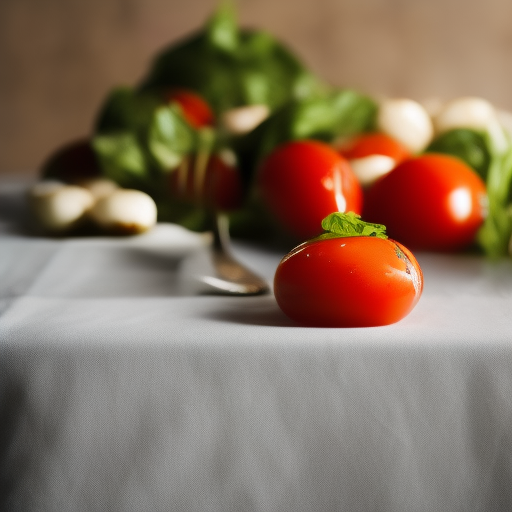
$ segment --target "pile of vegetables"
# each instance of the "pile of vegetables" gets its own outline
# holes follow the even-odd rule
[[[321,220],[333,212],[353,212],[369,222],[386,224],[389,235],[411,249],[451,251],[477,248],[493,259],[507,255],[512,233],[512,135],[504,128],[499,113],[487,102],[477,98],[461,98],[429,112],[414,100],[378,100],[353,89],[332,87],[311,73],[292,52],[265,31],[240,29],[232,5],[223,3],[200,31],[160,52],[140,85],[113,89],[100,109],[91,137],[60,149],[44,164],[41,176],[73,184],[97,178],[112,180],[119,187],[141,191],[155,202],[159,220],[179,223],[190,229],[205,229],[208,209],[229,212],[234,236],[275,238],[300,241],[318,235]]]

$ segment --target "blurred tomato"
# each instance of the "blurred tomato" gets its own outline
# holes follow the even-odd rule
[[[101,176],[101,169],[91,145],[89,139],[84,138],[72,142],[56,150],[43,164],[41,172],[43,178],[50,178],[59,180],[68,183],[77,183],[84,180]]]
[[[208,103],[198,94],[190,90],[184,89],[172,89],[165,94],[165,98],[167,102],[175,102],[179,104],[182,110],[183,115],[190,125],[197,129],[206,126],[212,126],[214,123],[214,115],[212,110]]]
[[[278,147],[262,162],[257,174],[257,188],[264,204],[276,220],[280,224],[293,235],[303,239],[317,235],[323,218],[335,211],[343,212],[350,211],[360,213],[362,206],[362,193],[361,188],[347,161],[326,143],[312,140],[290,141]]]
[[[383,133],[375,132],[373,133],[364,133],[353,137],[345,141],[339,148],[340,153],[348,160],[362,158],[374,155],[382,155],[392,158],[397,164],[410,157],[410,153],[403,145],[393,138]]]
[[[464,249],[474,242],[476,233],[485,218],[486,191],[484,182],[473,170],[460,160],[452,156],[437,154],[426,154],[405,161],[373,184],[365,196],[364,220],[385,224],[389,235],[414,250],[451,251]]]
[[[353,171],[361,185],[365,188],[369,186],[379,178],[392,170],[397,164],[410,157],[409,151],[400,143],[388,135],[381,133],[364,133],[351,138],[338,147],[341,154],[348,159]]]
[[[170,176],[170,188],[172,196],[189,203],[217,210],[226,211],[237,209],[242,205],[243,195],[243,187],[239,171],[235,163],[221,153],[207,156],[207,162],[201,161],[201,156],[192,156],[185,159],[180,167],[174,170]]]

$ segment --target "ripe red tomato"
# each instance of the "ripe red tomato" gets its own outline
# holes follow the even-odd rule
[[[385,224],[389,235],[414,250],[445,251],[454,251],[466,248],[474,241],[476,233],[485,218],[486,189],[484,182],[473,170],[460,160],[452,156],[437,154],[426,154],[405,161],[375,183],[369,190],[365,198],[364,219],[370,221]]]
[[[409,151],[392,137],[382,133],[366,133],[352,137],[337,148],[341,154],[347,158],[354,173],[362,186],[365,190],[378,179],[392,170],[396,165],[410,156]]]
[[[373,133],[364,133],[353,137],[344,142],[339,148],[340,153],[349,160],[363,158],[374,155],[383,155],[391,158],[398,163],[410,157],[410,152],[400,143],[393,138],[383,133],[375,132]]]
[[[264,160],[257,173],[257,188],[264,204],[279,223],[293,235],[303,239],[317,235],[322,219],[334,211],[360,213],[362,206],[362,190],[347,161],[326,143],[312,140],[290,141],[278,147]]]
[[[230,211],[238,208],[242,205],[243,195],[243,186],[238,168],[224,157],[218,154],[209,155],[205,168],[198,162],[196,156],[192,156],[184,160],[182,166],[174,170],[170,175],[170,191],[173,196],[190,203],[222,211]]]
[[[401,320],[412,310],[420,298],[423,287],[423,275],[417,260],[407,248],[392,240],[369,236],[356,236],[344,238],[332,238],[305,242],[294,249],[280,261],[274,280],[274,293],[278,304],[284,313],[293,320],[305,326],[332,327],[363,327],[387,325]]]
[[[86,179],[95,178],[101,176],[101,169],[93,150],[89,139],[79,139],[68,144],[60,148],[53,153],[42,166],[42,176],[45,178],[52,178],[60,180],[67,183],[76,183]]]
[[[190,125],[197,129],[206,126],[212,126],[214,123],[214,115],[212,110],[208,103],[198,94],[192,91],[185,89],[173,89],[165,94],[165,99],[169,102],[177,102],[182,109],[183,115]]]

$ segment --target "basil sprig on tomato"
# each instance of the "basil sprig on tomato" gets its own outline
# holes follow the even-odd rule
[[[314,239],[319,240],[333,238],[361,236],[374,237],[387,239],[386,228],[383,224],[372,223],[361,220],[361,216],[351,211],[345,213],[335,212],[323,219],[321,225],[324,232]]]

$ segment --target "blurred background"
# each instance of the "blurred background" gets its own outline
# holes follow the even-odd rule
[[[90,133],[98,109],[109,90],[116,85],[135,85],[146,72],[155,53],[173,41],[200,27],[216,6],[215,0],[0,0],[0,174],[36,173],[45,158],[61,144]],[[474,1],[455,0],[238,0],[240,24],[267,29],[284,42],[314,71],[333,84],[353,87],[373,95],[406,96],[420,101],[438,98],[444,100],[463,95],[483,96],[500,108],[512,110],[512,28],[512,2],[501,0]]]

